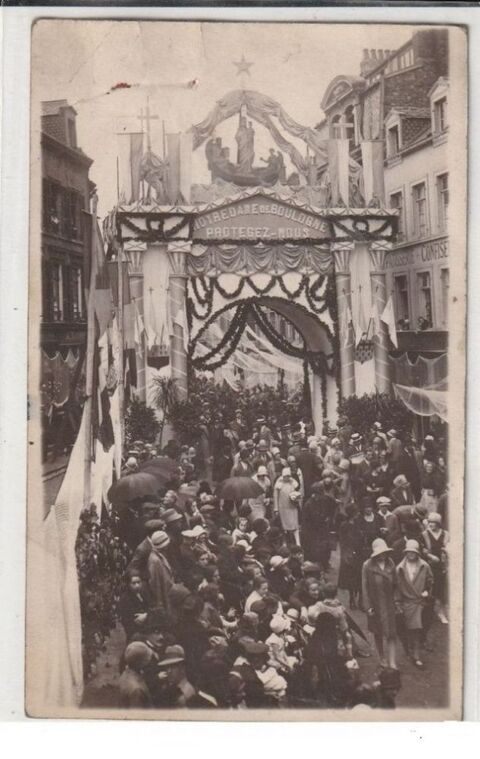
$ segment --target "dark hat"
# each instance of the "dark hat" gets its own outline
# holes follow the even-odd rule
[[[242,647],[244,651],[247,656],[252,655],[264,655],[268,654],[269,650],[268,646],[265,643],[253,641],[246,639],[242,641]]]
[[[127,647],[124,654],[124,658],[127,665],[128,666],[135,670],[142,669],[149,663],[153,655],[151,649],[144,643],[139,641],[137,642],[131,642]]]
[[[162,529],[164,525],[163,519],[150,519],[145,522],[144,525],[145,532],[148,534],[152,534],[153,532],[158,531]]]
[[[320,574],[322,570],[321,571],[321,566],[317,563],[311,562],[306,560],[302,565],[302,570],[304,575],[313,575]]]
[[[185,652],[182,646],[175,644],[177,645],[168,646],[165,651],[165,658],[157,664],[158,667],[164,667],[184,662],[185,660]]]
[[[182,519],[182,515],[178,513],[174,508],[170,508],[165,510],[162,514],[162,518],[165,523],[168,524]]]
[[[200,513],[203,514],[208,515],[215,511],[217,509],[216,508],[213,504],[209,503],[205,503],[200,509]]]
[[[381,670],[379,674],[379,680],[382,687],[387,688],[392,688],[399,689],[401,686],[401,676],[399,670],[391,668],[386,668]]]

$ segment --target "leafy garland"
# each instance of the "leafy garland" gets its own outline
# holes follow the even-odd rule
[[[284,295],[290,300],[295,300],[304,292],[311,311],[316,314],[323,314],[328,308],[325,297],[317,295],[325,280],[325,275],[319,275],[311,286],[309,276],[303,274],[298,287],[291,291],[287,288],[283,275],[272,275],[265,287],[259,287],[251,276],[241,277],[237,287],[231,293],[224,289],[219,280],[215,278],[202,276],[190,278],[194,295],[198,304],[206,309],[203,314],[199,313],[193,298],[187,298],[189,323],[191,329],[191,320],[195,317],[199,322],[210,318],[212,312],[214,292],[215,288],[223,298],[229,301],[238,299],[243,291],[245,286],[249,286],[258,297],[265,297],[278,284]],[[199,292],[198,281],[202,284],[204,295]]]

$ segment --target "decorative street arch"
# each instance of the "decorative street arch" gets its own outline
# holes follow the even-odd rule
[[[307,361],[314,375],[313,416],[318,424],[323,420],[335,421],[338,398],[366,392],[390,392],[387,327],[377,317],[384,311],[387,298],[384,267],[385,255],[395,236],[397,220],[395,212],[372,203],[357,207],[358,193],[349,193],[351,203],[329,207],[327,195],[317,186],[292,186],[285,182],[266,187],[265,174],[256,174],[246,133],[241,130],[250,128],[243,114],[263,123],[300,173],[309,169],[296,147],[291,152],[273,121],[274,117],[289,134],[305,141],[316,155],[327,159],[327,153],[315,130],[301,127],[272,99],[251,91],[235,91],[219,101],[206,119],[191,129],[194,149],[210,139],[217,124],[239,113],[238,161],[234,165],[224,152],[222,165],[211,145],[206,157],[213,176],[221,165],[230,172],[228,182],[218,174],[204,194],[208,201],[165,205],[148,199],[119,205],[106,221],[105,229],[108,239],[127,254],[138,283],[143,278],[142,316],[147,326],[152,303],[165,314],[164,351],[180,397],[187,397],[187,364],[210,370],[234,351],[247,319],[253,320],[277,349]],[[203,330],[224,311],[229,310],[233,315],[224,338],[206,353],[196,350]],[[289,345],[264,317],[265,306],[291,320],[303,339],[302,349]],[[360,334],[358,327],[363,313],[366,322]],[[257,178],[259,186],[247,186]]]

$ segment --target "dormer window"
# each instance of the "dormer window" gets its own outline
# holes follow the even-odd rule
[[[444,96],[435,101],[433,105],[434,127],[434,134],[440,134],[446,131],[447,125],[447,100],[446,96]]]
[[[75,120],[71,118],[67,118],[67,122],[68,138],[69,146],[73,148],[77,147],[76,131],[76,127]]]
[[[387,143],[388,157],[392,157],[396,156],[399,152],[400,148],[400,135],[399,126],[397,123],[396,125],[389,127],[387,131]]]
[[[429,92],[432,126],[433,139],[434,145],[442,143],[446,138],[446,134],[448,131],[448,80],[442,76],[434,85]]]

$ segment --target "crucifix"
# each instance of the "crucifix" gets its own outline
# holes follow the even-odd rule
[[[345,114],[343,114],[338,122],[332,123],[331,127],[332,129],[332,134],[333,138],[338,139],[349,139],[348,128],[356,128],[354,123],[347,122]]]
[[[137,118],[141,121],[141,128],[142,132],[146,131],[147,139],[147,149],[149,153],[151,150],[151,145],[150,122],[153,120],[158,120],[160,116],[156,115],[152,115],[150,112],[149,103],[149,98],[147,95],[147,100],[145,113],[143,109],[144,108],[140,109],[140,114]],[[144,128],[144,121],[145,123],[145,131]]]

